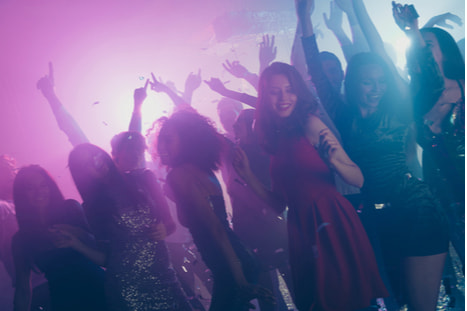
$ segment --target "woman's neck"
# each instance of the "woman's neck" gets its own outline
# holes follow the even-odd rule
[[[368,117],[377,111],[377,108],[375,107],[363,107],[359,106],[360,114],[362,118],[366,118]]]

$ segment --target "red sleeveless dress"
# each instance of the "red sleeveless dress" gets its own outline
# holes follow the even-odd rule
[[[282,193],[286,199],[288,207],[288,226],[290,261],[294,286],[295,303],[299,310],[330,310],[341,311],[361,309],[370,306],[371,299],[387,296],[387,292],[379,274],[373,251],[365,231],[353,206],[336,190],[330,169],[307,139],[303,137],[295,139],[284,139],[279,145],[277,154],[272,157],[271,170],[274,190]]]

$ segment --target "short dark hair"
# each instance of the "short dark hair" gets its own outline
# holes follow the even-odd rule
[[[145,137],[140,133],[136,131],[126,131],[118,134],[113,137],[111,141],[112,152],[112,156],[115,156],[123,150],[126,149],[133,149],[141,152],[142,153],[147,149]]]

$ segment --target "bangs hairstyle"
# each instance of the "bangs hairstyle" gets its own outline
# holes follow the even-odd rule
[[[175,113],[170,117],[164,120],[161,120],[162,124],[158,136],[156,144],[164,143],[167,138],[168,131],[174,131],[179,139],[179,152],[171,162],[170,166],[176,166],[188,163],[192,164],[206,171],[212,171],[217,170],[220,164],[220,157],[224,143],[224,139],[222,135],[218,133],[212,121],[196,112],[192,111],[180,111]],[[159,153],[159,146],[156,146]]]
[[[83,155],[100,155],[109,168],[109,174],[112,176],[118,176],[119,174],[118,170],[109,154],[102,149],[90,143],[84,143],[77,146],[70,152],[68,162],[71,175],[78,191],[85,202],[94,200],[98,196],[101,189],[99,180],[95,177],[88,174],[86,168],[94,166],[94,162],[89,159],[93,157],[88,156],[84,157]]]
[[[359,104],[358,100],[359,96],[360,71],[363,66],[370,65],[378,65],[382,70],[384,75],[387,88],[385,93],[380,102],[377,110],[385,115],[391,111],[396,112],[396,105],[401,105],[400,93],[397,89],[395,79],[388,66],[384,60],[377,54],[369,52],[365,52],[363,53],[358,53],[351,58],[348,64],[344,82],[344,90],[347,103],[352,107],[353,111],[357,111]]]
[[[465,80],[465,63],[463,57],[459,48],[457,44],[453,38],[448,32],[444,30],[439,28],[432,27],[430,28],[423,28],[419,30],[422,34],[426,33],[430,33],[434,34],[438,42],[440,49],[442,53],[442,59],[443,73],[446,78],[456,80]]]
[[[63,195],[59,189],[57,184],[47,171],[38,165],[30,165],[20,169],[17,174],[13,186],[13,196],[18,224],[21,231],[34,231],[45,225],[50,221],[52,216],[56,214],[57,209],[61,208],[65,200]],[[43,177],[49,190],[49,206],[47,207],[46,220],[46,224],[39,223],[41,218],[37,209],[30,205],[27,194],[30,188],[30,180],[34,173]]]
[[[318,106],[315,98],[307,86],[299,72],[292,66],[288,64],[279,62],[274,62],[264,70],[260,77],[259,83],[258,98],[256,113],[256,117],[255,128],[258,132],[258,136],[260,143],[268,153],[275,154],[278,135],[279,131],[285,135],[296,136],[304,135],[306,123],[310,113],[316,113]],[[271,78],[275,75],[284,75],[289,81],[292,91],[297,97],[297,103],[291,115],[283,120],[277,116],[268,100],[268,95]],[[279,120],[282,125],[278,127]]]

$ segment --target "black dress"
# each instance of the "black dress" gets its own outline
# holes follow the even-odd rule
[[[40,271],[44,273],[49,285],[51,310],[54,311],[80,311],[85,310],[94,311],[99,311],[106,310],[105,302],[104,281],[104,270],[80,253],[70,248],[54,248],[50,239],[47,234],[47,231],[29,233],[30,242],[25,244],[22,233],[17,233],[14,238],[13,243],[18,245],[22,245],[22,252],[26,252],[32,256],[34,264]],[[73,200],[66,200],[59,214],[52,215],[52,221],[47,225],[62,224],[66,224],[76,226],[86,230],[87,227],[82,209],[79,203]]]
[[[179,212],[179,217],[183,225],[187,226],[192,236],[197,248],[201,255],[204,262],[211,272],[214,279],[210,311],[234,311],[249,310],[245,306],[245,302],[240,297],[237,291],[233,277],[229,272],[230,270],[226,262],[219,256],[220,250],[213,245],[210,237],[206,237],[203,230],[198,230],[195,225],[190,225],[184,215]],[[243,272],[248,282],[252,283],[256,283],[259,272],[259,263],[255,255],[247,248],[230,227],[227,218],[224,200],[222,195],[213,195],[208,197],[211,206],[214,212],[227,234],[229,240],[242,266]],[[211,179],[219,185],[217,180],[213,175]]]
[[[461,92],[461,97],[456,103],[447,104],[451,106],[441,125],[441,132],[436,134],[431,131],[428,124],[424,119],[424,115],[435,106],[444,90],[444,80],[429,48],[412,49],[408,55],[408,66],[411,77],[411,90],[413,95],[414,113],[417,129],[417,141],[423,149],[423,171],[424,179],[431,187],[441,202],[449,217],[450,233],[451,241],[462,261],[465,261],[465,96],[463,87],[460,81],[457,81]]]

